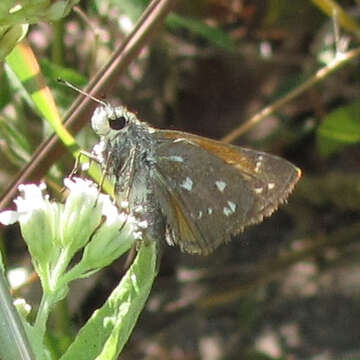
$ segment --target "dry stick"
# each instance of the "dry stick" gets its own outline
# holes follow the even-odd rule
[[[328,76],[332,72],[342,65],[354,58],[360,55],[360,48],[356,48],[345,53],[341,53],[336,56],[330,63],[316,72],[315,75],[293,90],[283,97],[263,109],[243,124],[221,139],[225,142],[229,143],[247,131],[268,116],[279,109],[286,103],[292,100]]]
[[[157,25],[161,24],[166,16],[174,6],[177,0],[153,0],[146,9],[137,23],[133,31],[114,53],[108,62],[93,78],[84,90],[92,95],[99,97],[99,94],[105,94],[109,92],[115,83],[131,61],[135,59],[140,50],[149,42],[151,36],[154,32]],[[27,180],[37,181],[41,179],[52,164],[63,154],[65,149],[55,133],[46,140],[37,148],[28,164],[23,168],[4,193],[0,201],[0,209],[4,208],[16,194],[19,184],[23,183]],[[77,133],[82,127],[88,123],[92,112],[96,106],[89,98],[79,95],[74,102],[65,116],[65,127],[73,133]]]

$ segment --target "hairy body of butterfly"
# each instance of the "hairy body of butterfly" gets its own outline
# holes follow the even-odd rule
[[[183,132],[154,129],[123,107],[100,106],[96,109],[92,119],[92,127],[100,137],[95,156],[103,163],[107,174],[114,179],[116,202],[119,206],[127,205],[131,213],[147,223],[147,235],[155,239],[163,236],[169,245],[178,245],[183,251],[205,255],[211,252],[222,243],[230,241],[232,237],[240,232],[248,225],[258,223],[266,216],[270,216],[287,198],[301,175],[301,171],[289,162],[273,155],[222,143],[217,141]]]

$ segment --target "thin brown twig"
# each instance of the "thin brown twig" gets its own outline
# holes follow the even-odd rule
[[[99,31],[98,27],[94,25],[85,12],[78,6],[74,6],[73,9],[74,12],[78,14],[78,15],[91,30],[94,35],[95,39],[99,37]]]
[[[337,56],[327,65],[316,72],[313,76],[281,98],[257,113],[247,121],[224,137],[223,137],[222,141],[229,143],[246,132],[251,128],[282,107],[284,105],[303,93],[328,76],[332,72],[342,65],[348,62],[354,58],[360,55],[360,48],[356,48],[345,53],[341,53]]]

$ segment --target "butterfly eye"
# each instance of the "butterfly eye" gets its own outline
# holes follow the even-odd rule
[[[120,130],[124,128],[127,123],[127,120],[125,116],[121,116],[119,117],[118,117],[109,121],[109,125],[111,129],[116,130]]]

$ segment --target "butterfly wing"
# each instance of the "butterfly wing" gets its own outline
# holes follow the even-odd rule
[[[161,131],[156,132],[158,137],[154,151],[156,161],[154,174],[160,187],[155,191],[160,195],[158,199],[162,212],[167,218],[167,241],[171,244],[177,244],[184,250],[190,253],[208,254],[221,244],[231,240],[232,236],[243,230],[245,226],[259,222],[266,216],[270,216],[289,195],[301,174],[300,170],[287,161],[276,156],[227,144],[190,134],[174,131]]]

